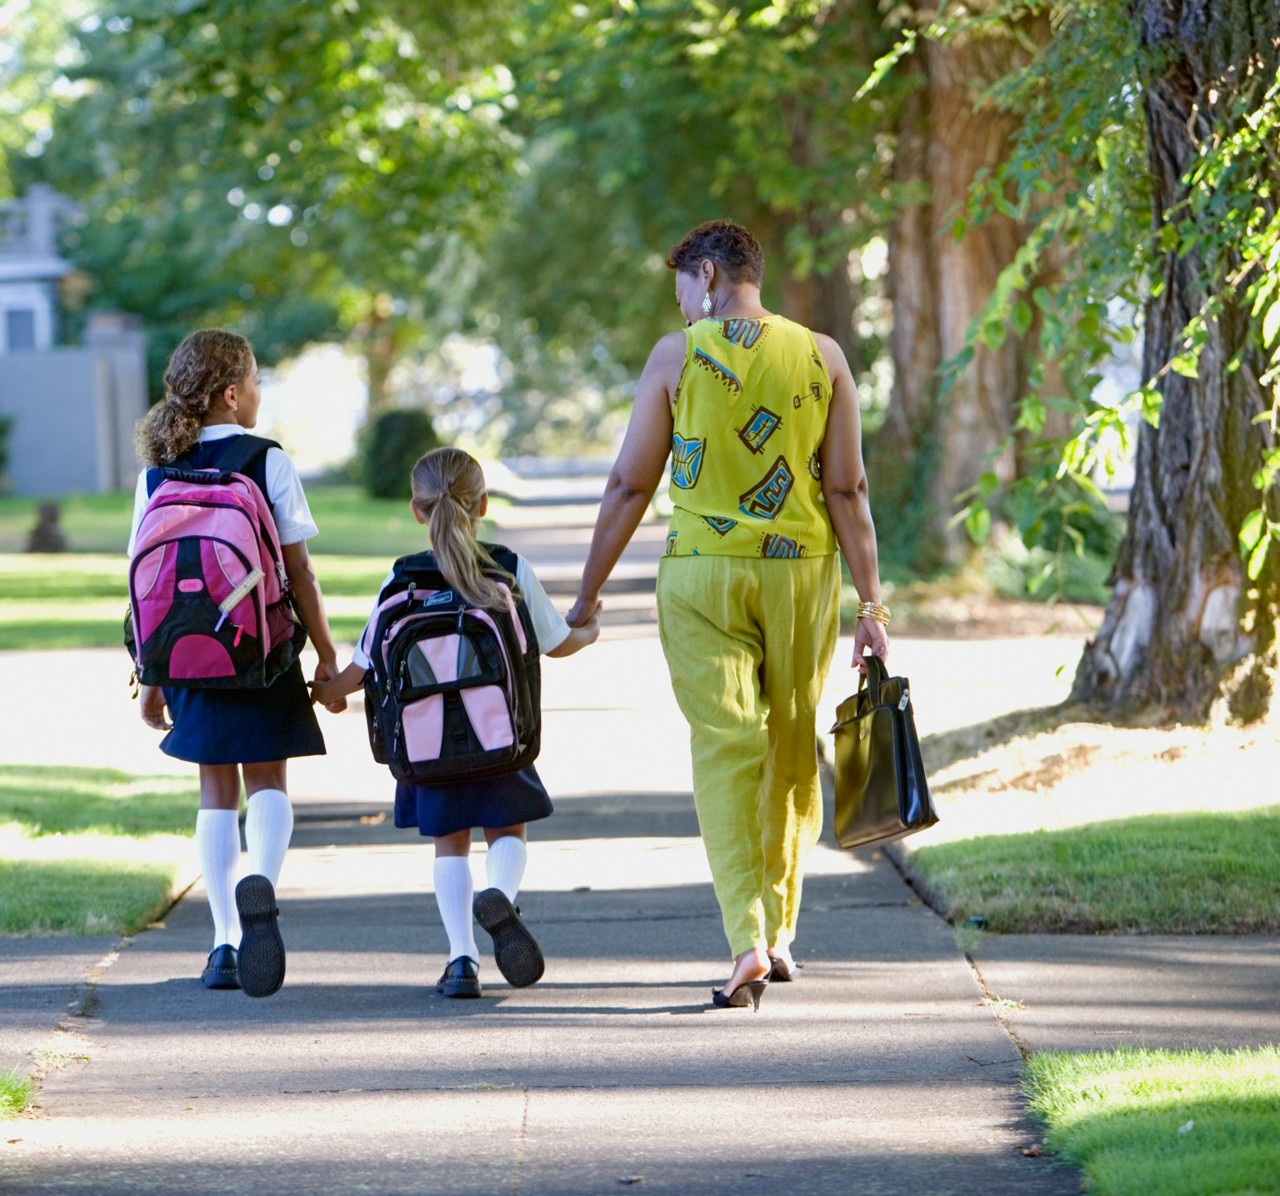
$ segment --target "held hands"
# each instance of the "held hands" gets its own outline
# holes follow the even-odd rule
[[[567,624],[571,627],[585,627],[592,623],[597,624],[597,634],[599,617],[602,605],[597,595],[588,596],[580,592],[573,605],[565,617]]]
[[[873,655],[880,657],[882,661],[886,661],[889,647],[887,633],[885,627],[870,617],[863,617],[858,619],[855,632],[853,664],[861,673],[866,674],[866,666],[862,658],[868,651]]]
[[[587,634],[586,644],[592,644],[598,639],[601,630],[600,617],[603,611],[603,605],[597,601],[595,608],[587,619],[577,624],[569,624],[578,628]]]
[[[146,725],[156,730],[165,731],[172,729],[172,724],[167,720],[164,694],[161,687],[142,685],[139,694],[142,719]]]
[[[310,685],[312,702],[321,704],[331,713],[340,714],[347,709],[346,697],[337,691],[338,687],[334,683],[339,674],[335,662],[318,662],[313,680]]]

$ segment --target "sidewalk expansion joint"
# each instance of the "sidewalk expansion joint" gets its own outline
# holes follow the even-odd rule
[[[519,1196],[522,1187],[523,1169],[525,1160],[530,1099],[530,1088],[524,1087],[523,1092],[521,1120],[516,1142],[512,1182],[512,1196]]]
[[[991,990],[971,955],[965,953],[964,958],[972,972],[984,1002],[991,1011],[997,1022],[1005,1032],[1019,1053],[1023,1062],[1027,1061],[1032,1053],[1019,1036],[1010,1019],[1004,1012],[1004,1005],[998,995]]]
[[[105,972],[114,964],[121,954],[133,941],[133,936],[123,936],[114,948],[93,965],[82,981],[73,988],[66,1015],[54,1029],[58,1030],[71,1031],[74,1026],[67,1023],[71,1019],[89,1019],[95,1016],[99,1007],[98,985]]]

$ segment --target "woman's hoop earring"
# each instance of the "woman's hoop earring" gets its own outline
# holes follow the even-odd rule
[[[702,314],[706,317],[711,315],[713,306],[709,290],[704,295],[701,306]]]

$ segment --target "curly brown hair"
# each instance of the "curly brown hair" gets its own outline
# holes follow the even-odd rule
[[[702,223],[691,231],[667,253],[665,263],[669,269],[696,274],[700,261],[710,259],[726,273],[732,284],[745,282],[760,286],[763,280],[764,268],[764,254],[758,241],[749,230],[731,221],[717,220]]]
[[[165,465],[183,455],[197,442],[213,398],[229,387],[243,382],[254,367],[253,348],[243,336],[218,329],[204,329],[188,335],[175,350],[164,375],[166,397],[153,407],[138,425],[135,439],[139,456],[149,465]]]

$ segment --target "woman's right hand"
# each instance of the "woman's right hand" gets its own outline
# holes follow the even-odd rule
[[[140,689],[141,716],[146,725],[156,730],[167,731],[172,729],[172,724],[167,720],[164,694],[162,687],[143,685]]]

